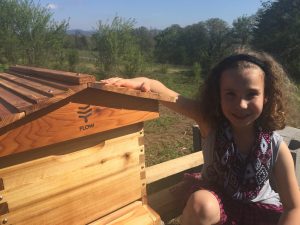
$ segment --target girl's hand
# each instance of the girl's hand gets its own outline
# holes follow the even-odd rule
[[[125,87],[143,91],[146,92],[151,91],[150,85],[150,81],[148,78],[142,77],[135,78],[129,79],[125,79],[118,77],[112,77],[114,78],[104,79],[106,80],[101,80],[100,83],[108,85],[113,85],[119,87]]]

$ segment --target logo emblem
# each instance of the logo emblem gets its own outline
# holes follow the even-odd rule
[[[84,122],[87,123],[88,121],[88,117],[92,115],[92,108],[90,108],[90,105],[88,105],[86,106],[77,108],[79,109],[77,113],[78,113],[79,116],[77,117],[84,119]]]

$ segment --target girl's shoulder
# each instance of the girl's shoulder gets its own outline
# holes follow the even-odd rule
[[[283,138],[277,131],[273,131],[271,136],[271,140],[275,147],[279,148],[280,145],[283,140]]]
[[[271,137],[271,145],[273,153],[273,165],[276,162],[281,143],[283,142],[283,138],[277,131],[273,131]]]

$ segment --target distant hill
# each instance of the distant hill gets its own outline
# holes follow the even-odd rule
[[[67,34],[72,35],[78,34],[86,36],[90,36],[95,33],[95,31],[89,30],[89,31],[78,29],[70,29],[72,30],[67,30]]]

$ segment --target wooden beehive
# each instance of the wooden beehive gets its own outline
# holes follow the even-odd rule
[[[5,73],[0,73],[0,207],[0,221],[4,224],[77,224],[130,224],[135,225],[160,224],[160,218],[147,204],[143,131],[143,121],[158,118],[158,100],[174,101],[157,94],[102,85],[95,81],[94,77],[89,75],[20,66],[13,66]]]

